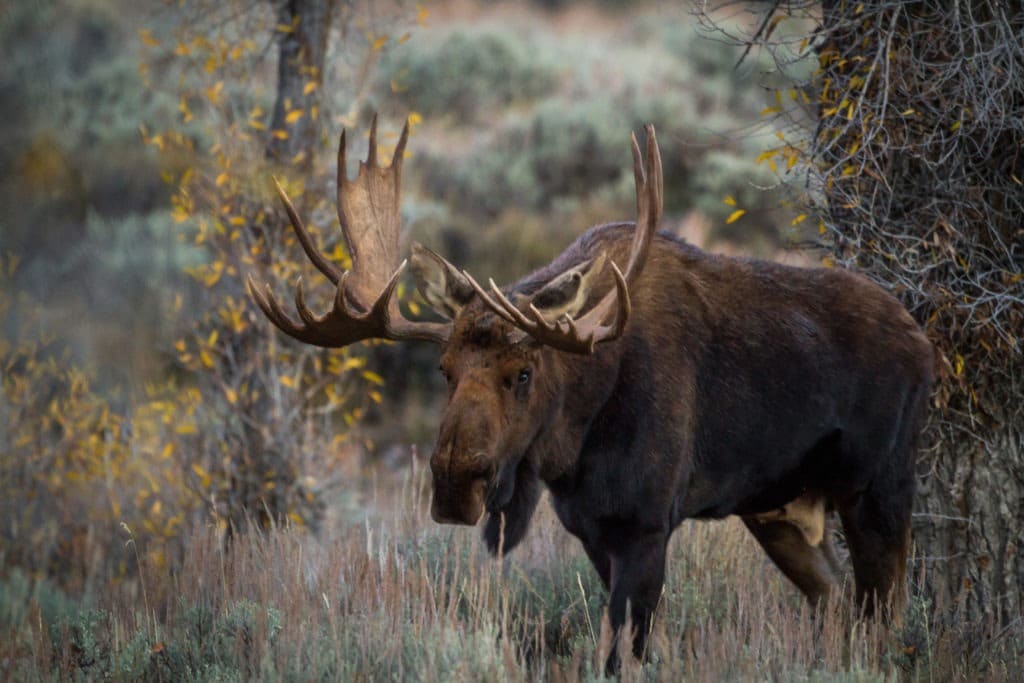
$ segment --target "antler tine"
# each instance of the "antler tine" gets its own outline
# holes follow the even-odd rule
[[[645,264],[650,244],[659,224],[663,205],[662,191],[663,187],[662,168],[660,154],[653,125],[647,123],[645,127],[646,137],[646,160],[642,157],[635,134],[631,135],[636,191],[637,217],[636,228],[626,269],[626,279],[631,283]]]
[[[396,172],[400,172],[401,167],[404,157],[405,150],[408,139],[410,128],[409,119],[407,118],[401,132],[399,140],[397,144],[392,158],[391,167],[396,169]]]
[[[477,295],[489,309],[511,324],[516,325],[516,321],[508,311],[499,303],[490,297],[486,290],[466,271],[462,269],[461,273],[467,280]]]
[[[298,331],[303,327],[296,323],[284,312],[272,291],[269,284],[265,284],[265,291],[261,291],[250,274],[247,278],[247,287],[250,294],[267,317],[282,331],[293,336]]]
[[[369,135],[369,145],[367,158],[365,164],[370,168],[377,166],[377,156],[378,152],[377,147],[377,114],[373,113]]]
[[[520,326],[530,326],[531,322],[501,291],[493,279],[489,277],[488,281],[490,292],[497,301],[500,306],[510,315],[515,323]]]
[[[306,229],[293,204],[276,177],[272,177],[275,188],[288,216],[294,231],[306,255],[319,271],[327,277],[333,284],[337,284],[343,272],[339,267],[325,258],[314,245],[312,238]]]

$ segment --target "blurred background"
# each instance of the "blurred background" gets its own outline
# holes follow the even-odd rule
[[[244,293],[244,275],[275,283],[283,297],[303,273],[317,307],[328,306],[331,287],[308,267],[273,194],[270,177],[279,177],[327,254],[345,267],[348,258],[334,211],[335,146],[342,127],[349,131],[349,173],[364,155],[370,117],[380,112],[381,152],[389,155],[405,118],[413,126],[403,186],[406,233],[481,277],[508,283],[550,260],[591,224],[634,218],[629,133],[653,122],[664,158],[666,210],[662,227],[710,250],[805,259],[785,248],[803,239],[801,218],[786,210],[775,163],[758,155],[776,136],[774,68],[702,29],[685,3],[625,1],[261,2],[70,0],[7,3],[1,11],[0,140],[0,490],[2,560],[73,584],[128,572],[132,557],[109,549],[121,522],[141,537],[155,562],[174,562],[184,528],[212,520],[226,533],[284,522],[317,528],[328,518],[360,519],[368,509],[353,480],[409,465],[409,445],[429,456],[443,393],[432,345],[367,344],[332,352],[302,347],[275,331]],[[739,3],[715,18],[721,27],[749,27],[757,16]],[[407,283],[401,294],[412,315],[428,315]]]

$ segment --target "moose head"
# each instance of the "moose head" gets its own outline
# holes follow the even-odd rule
[[[622,335],[631,314],[630,288],[644,267],[662,210],[662,176],[660,156],[653,127],[647,126],[646,161],[634,135],[632,141],[637,201],[637,221],[628,253],[603,253],[540,280],[529,278],[505,293],[491,280],[486,289],[467,273],[419,243],[412,244],[411,269],[421,295],[446,323],[411,321],[404,317],[395,300],[395,288],[409,261],[399,259],[401,170],[409,129],[404,126],[389,167],[378,164],[375,116],[371,126],[367,161],[361,162],[355,181],[346,177],[346,137],[342,132],[338,155],[337,203],[340,223],[351,251],[352,269],[345,273],[319,252],[285,191],[274,182],[300,244],[314,265],[336,286],[332,310],[323,315],[314,314],[305,303],[301,278],[295,291],[296,320],[284,311],[268,284],[262,289],[249,277],[248,290],[268,318],[285,333],[303,342],[333,349],[371,338],[430,341],[441,345],[440,368],[448,384],[448,398],[431,464],[434,485],[432,515],[436,522],[475,525],[486,509],[496,517],[515,497],[517,482],[526,490],[519,495],[532,495],[536,477],[525,476],[523,457],[560,412],[564,398],[566,354],[587,356]]]

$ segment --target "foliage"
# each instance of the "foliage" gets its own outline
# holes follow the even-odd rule
[[[253,179],[267,179],[276,172],[301,211],[326,229],[312,231],[328,257],[347,268],[348,258],[335,218],[327,218],[334,199],[325,197],[328,169],[315,165],[314,149],[300,149],[286,164],[303,172],[303,180],[290,180],[291,168],[271,165],[263,156],[269,140],[288,140],[290,129],[306,119],[319,120],[319,111],[285,107],[283,127],[270,130],[262,95],[247,87],[245,77],[258,67],[259,53],[251,32],[229,22],[211,35],[206,25],[188,23],[187,16],[176,28],[173,49],[149,32],[145,37],[157,63],[168,50],[184,58],[168,68],[178,75],[182,119],[178,127],[156,132],[144,131],[145,141],[158,149],[162,159],[190,158],[193,162],[171,178],[175,221],[182,225],[184,238],[206,251],[207,260],[188,271],[203,290],[186,334],[174,343],[178,361],[205,402],[199,431],[207,437],[188,463],[218,519],[231,530],[241,530],[254,521],[264,528],[286,522],[316,526],[339,478],[326,455],[338,451],[369,401],[380,401],[379,376],[365,368],[365,360],[349,350],[325,351],[286,340],[269,325],[245,291],[244,278],[251,273],[258,282],[289,282],[313,272],[287,225],[287,217],[271,198],[267,181],[253,185]],[[324,286],[314,303],[327,307],[334,293]],[[310,80],[306,89],[320,88],[318,81]],[[275,26],[274,30],[287,35],[288,27]],[[258,15],[249,15],[246,22],[260,22]]]
[[[161,565],[181,546],[173,545],[197,503],[179,469],[175,451],[183,447],[182,435],[194,433],[200,398],[193,390],[175,391],[172,386],[148,388],[147,396],[127,411],[119,410],[93,388],[94,376],[69,362],[67,348],[50,334],[39,331],[38,321],[24,318],[17,322],[5,319],[14,312],[14,293],[6,286],[0,287],[0,321],[16,325],[21,333],[0,345],[0,489],[4,524],[0,532],[0,556],[5,566],[23,566],[35,576],[54,576],[80,590],[97,581],[125,577],[138,558],[118,548],[122,526],[129,525],[146,538],[154,562]],[[11,257],[0,259],[7,285],[15,263]],[[93,565],[96,555],[110,555],[98,573]],[[23,301],[17,310],[31,310],[32,306]]]
[[[472,31],[458,29],[443,35],[419,34],[386,54],[381,66],[380,78],[404,109],[420,112],[429,117],[449,117],[459,124],[470,123],[482,116],[513,105],[528,103],[551,93],[557,84],[557,70],[552,61],[531,48],[531,39],[507,30]]]
[[[83,57],[61,100],[26,78],[9,85],[27,101],[61,119],[67,129],[55,131],[56,122],[42,115],[14,145],[23,174],[2,187],[16,197],[27,191],[26,210],[3,236],[30,258],[0,257],[0,381],[0,499],[4,515],[0,548],[4,569],[22,566],[34,577],[48,576],[76,592],[93,590],[97,582],[129,578],[139,558],[132,548],[143,545],[155,556],[141,559],[154,565],[181,561],[183,531],[212,518],[220,530],[237,531],[253,523],[316,526],[328,504],[336,505],[346,463],[333,455],[353,447],[343,442],[369,403],[379,400],[379,379],[356,354],[305,349],[282,341],[250,302],[240,281],[250,271],[265,279],[291,279],[305,266],[265,183],[253,188],[249,174],[268,179],[272,171],[262,157],[263,135],[279,137],[288,131],[266,131],[265,94],[244,86],[246,77],[261,66],[252,28],[267,15],[243,13],[240,21],[218,24],[220,33],[191,22],[190,6],[166,11],[182,13],[137,37],[146,58],[138,68],[126,54],[109,61]],[[94,160],[111,153],[142,163],[122,170],[132,177],[118,188],[123,208],[107,198],[111,164],[84,180],[82,216],[69,216],[58,200],[72,196],[83,148]],[[95,39],[98,53],[110,54],[122,30],[105,11],[75,5],[56,31]],[[36,32],[55,15],[44,5],[5,13],[4,32]],[[172,187],[171,210],[150,212],[134,203],[146,176],[154,178],[162,196]],[[322,194],[285,180],[295,198],[320,221],[328,205]],[[69,57],[63,46],[47,43],[39,60],[62,75]],[[68,300],[57,304],[26,293],[52,281]],[[337,237],[323,242],[334,259],[347,259]],[[153,356],[164,362],[155,373]]]
[[[922,488],[916,538],[946,570],[934,573],[933,596],[955,609],[1010,619],[1020,613],[1023,574],[1019,560],[1020,536],[1024,409],[1019,399],[1024,387],[1024,252],[1022,172],[1019,152],[1024,142],[1024,79],[1018,77],[1024,60],[1024,16],[997,3],[882,2],[805,4],[769,7],[745,42],[760,45],[781,65],[803,56],[815,60],[817,69],[807,78],[777,92],[777,103],[763,113],[785,122],[813,121],[812,131],[797,125],[758,158],[801,186],[801,215],[819,219],[820,246],[829,253],[826,261],[863,271],[898,295],[925,329],[939,354],[935,410],[920,462]],[[821,24],[811,35],[806,28],[811,17]]]

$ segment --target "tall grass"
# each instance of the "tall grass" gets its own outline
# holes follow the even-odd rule
[[[611,638],[603,616],[604,590],[575,541],[562,530],[549,507],[542,506],[526,543],[509,558],[488,558],[474,530],[439,526],[428,520],[429,484],[421,466],[398,475],[382,475],[363,498],[362,517],[337,520],[319,537],[288,527],[236,537],[230,546],[212,529],[194,529],[183,562],[172,570],[142,562],[136,578],[99,587],[91,594],[70,598],[48,584],[13,572],[0,581],[0,675],[17,680],[59,679],[168,680],[598,680]],[[648,664],[627,660],[622,675],[625,680],[994,680],[1020,680],[1024,654],[1019,628],[1001,632],[968,624],[936,624],[929,607],[917,598],[902,629],[890,631],[852,619],[842,597],[815,615],[769,563],[739,523],[687,523],[677,531],[670,550],[668,578]]]

